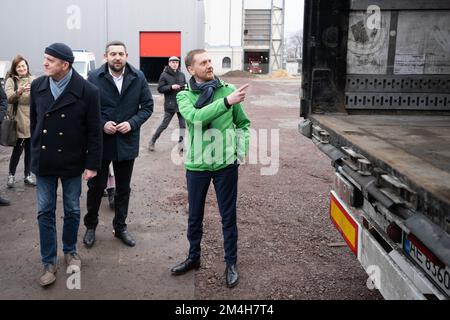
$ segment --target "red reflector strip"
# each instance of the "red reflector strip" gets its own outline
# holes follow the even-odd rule
[[[337,229],[341,234],[349,247],[354,254],[358,257],[358,233],[359,229],[358,225],[353,218],[347,211],[333,192],[330,192],[330,217],[333,223]]]
[[[445,267],[444,263],[440,261],[440,259],[435,256],[419,239],[412,234],[409,234],[407,238],[410,241],[435,265],[439,267],[444,268]]]

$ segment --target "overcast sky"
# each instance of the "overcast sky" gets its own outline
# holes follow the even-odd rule
[[[303,18],[304,0],[285,0],[285,35],[288,36],[293,33],[303,28]]]

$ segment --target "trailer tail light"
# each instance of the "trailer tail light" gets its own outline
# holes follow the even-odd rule
[[[394,222],[391,222],[388,226],[386,230],[386,232],[388,236],[393,242],[397,243],[401,243],[402,239],[402,231],[400,227]]]
[[[333,223],[338,230],[341,234],[349,247],[354,254],[358,257],[358,238],[359,228],[358,224],[346,208],[345,204],[342,203],[337,195],[334,191],[331,191],[330,196],[330,217]]]

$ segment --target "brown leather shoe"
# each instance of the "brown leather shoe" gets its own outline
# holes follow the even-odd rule
[[[75,273],[80,272],[81,268],[81,260],[78,254],[77,253],[73,253],[71,254],[65,254],[64,257],[67,267],[67,273]]]
[[[57,271],[57,267],[56,266],[52,264],[49,264],[45,266],[42,274],[39,279],[39,284],[44,287],[45,287],[54,283],[56,279],[56,275],[55,275]]]

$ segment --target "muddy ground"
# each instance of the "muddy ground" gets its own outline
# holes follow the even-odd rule
[[[366,288],[367,275],[346,246],[332,246],[343,241],[331,223],[328,214],[328,196],[334,175],[329,159],[297,131],[299,120],[299,79],[227,78],[229,82],[239,85],[251,82],[245,107],[257,135],[252,144],[253,152],[262,150],[260,155],[240,166],[239,177],[238,218],[239,239],[238,246],[238,267],[241,277],[239,285],[231,290],[225,287],[222,237],[220,219],[212,185],[208,196],[205,215],[202,266],[198,271],[177,277],[170,276],[169,268],[184,259],[188,249],[186,237],[187,213],[187,192],[185,186],[185,172],[176,151],[177,121],[173,121],[157,142],[155,152],[146,151],[148,140],[163,116],[162,98],[151,86],[155,99],[155,113],[142,127],[140,155],[136,162],[132,183],[132,193],[127,228],[136,237],[137,245],[133,248],[126,247],[112,235],[112,214],[104,197],[95,246],[88,250],[81,244],[85,226],[80,225],[79,238],[79,251],[83,262],[79,289],[68,289],[64,265],[61,260],[56,283],[48,289],[42,289],[36,281],[41,271],[34,188],[23,186],[23,163],[19,164],[16,177],[18,181],[14,189],[6,189],[10,148],[0,147],[0,194],[12,201],[11,207],[0,207],[0,299],[325,299],[381,299],[380,293]],[[277,139],[271,140],[271,130],[279,135],[279,164],[275,165],[276,152],[263,152]],[[62,204],[59,198],[57,213],[58,218],[59,256],[62,261],[61,242]],[[82,198],[82,216],[85,212],[85,183]],[[271,165],[266,158],[273,158]]]

